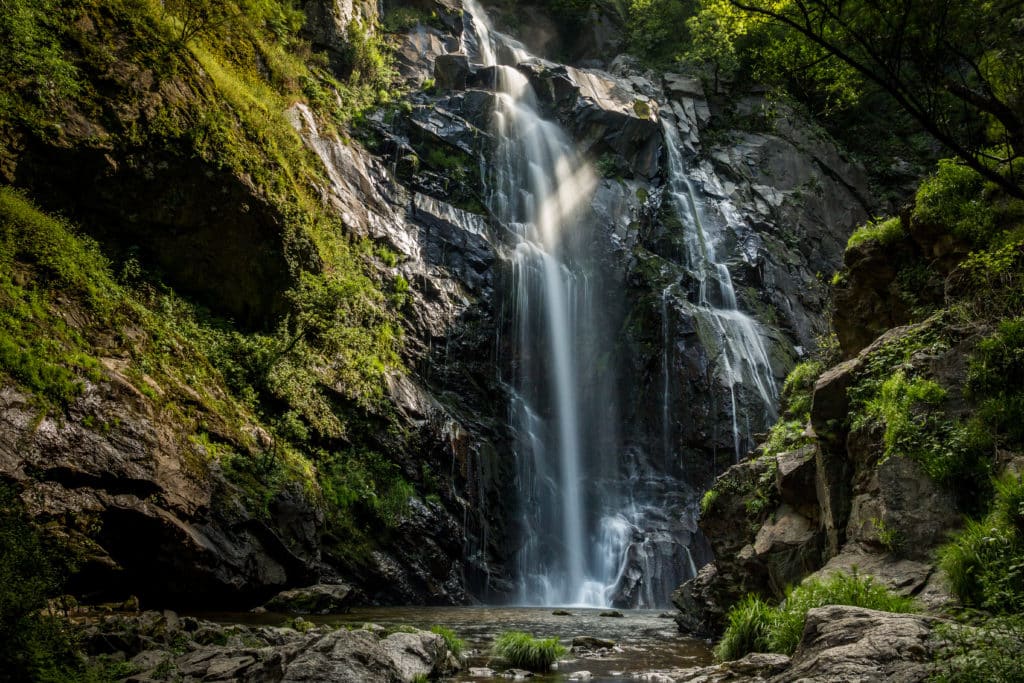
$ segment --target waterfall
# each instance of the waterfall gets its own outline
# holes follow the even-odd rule
[[[509,420],[516,462],[515,600],[523,604],[657,607],[665,605],[673,588],[697,572],[689,546],[694,540],[696,508],[674,461],[672,399],[673,331],[670,315],[685,293],[678,281],[662,291],[662,458],[620,445],[616,393],[617,364],[609,352],[615,334],[613,276],[602,267],[591,203],[600,180],[561,126],[543,117],[526,69],[516,68],[535,59],[522,44],[496,31],[476,0],[465,0],[466,18],[463,47],[475,64],[494,74],[491,154],[482,167],[489,211],[504,235],[508,280],[504,301],[510,324],[509,335],[500,341],[507,359],[501,378],[509,399]],[[739,310],[729,272],[718,259],[722,231],[705,219],[680,155],[678,133],[666,124],[669,172],[667,194],[685,226],[686,265],[699,283],[696,321],[721,381],[730,393],[733,439],[738,457],[746,420],[741,411],[745,391],[754,393],[770,411],[776,389],[758,326]]]
[[[468,46],[485,66],[494,68],[496,97],[492,126],[496,143],[487,178],[490,211],[511,236],[512,303],[516,352],[511,380],[513,397],[510,415],[516,438],[523,540],[518,557],[521,602],[604,605],[603,585],[587,562],[588,533],[584,495],[584,427],[593,420],[586,408],[593,402],[583,397],[579,362],[594,316],[586,271],[587,254],[581,249],[580,233],[587,227],[582,215],[598,182],[589,164],[583,161],[561,127],[540,117],[536,96],[526,76],[512,66],[499,63],[499,54],[509,56],[515,63],[531,58],[521,46],[495,32],[478,3],[468,0],[465,5],[473,22],[475,45]]]
[[[736,294],[727,266],[717,261],[724,235],[718,222],[709,220],[694,188],[681,153],[682,145],[676,125],[666,118],[662,122],[668,161],[668,189],[674,210],[685,228],[684,241],[688,269],[698,282],[697,318],[702,340],[710,352],[717,348],[717,368],[719,376],[729,393],[735,460],[740,460],[742,441],[750,436],[741,428],[737,392],[740,387],[745,387],[756,396],[768,416],[773,417],[778,396],[773,371],[764,342],[764,336],[755,320],[738,309]]]

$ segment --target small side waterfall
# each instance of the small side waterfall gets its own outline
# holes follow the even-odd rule
[[[674,210],[685,228],[684,241],[688,268],[698,283],[697,320],[701,328],[701,337],[709,351],[717,351],[718,376],[729,391],[735,460],[739,460],[746,429],[741,427],[737,391],[742,386],[753,392],[760,402],[766,414],[773,417],[778,396],[774,376],[762,332],[755,320],[738,309],[736,295],[731,276],[726,266],[718,260],[723,239],[722,226],[707,217],[691,181],[681,152],[682,146],[676,125],[666,118],[662,125],[667,155],[669,176],[668,189]],[[667,289],[662,302],[663,313],[667,315],[665,297],[669,294]]]

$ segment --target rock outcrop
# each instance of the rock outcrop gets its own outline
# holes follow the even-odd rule
[[[172,612],[148,612],[135,617],[106,617],[84,627],[84,646],[90,654],[123,657],[138,671],[126,679],[129,683],[148,683],[173,677],[186,681],[259,681],[267,683],[310,683],[327,680],[348,683],[407,683],[453,673],[461,666],[440,635],[413,629],[392,633],[372,625],[356,630],[315,627],[309,622],[297,621],[296,628],[227,626],[180,617]]]

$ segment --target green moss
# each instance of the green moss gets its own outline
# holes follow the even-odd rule
[[[720,494],[720,491],[714,488],[712,488],[705,492],[701,499],[700,506],[701,516],[706,515],[713,510],[716,502]]]
[[[848,240],[846,250],[851,249],[861,244],[871,241],[883,246],[895,243],[906,235],[902,222],[897,216],[886,220],[876,221],[869,221],[855,230]]]

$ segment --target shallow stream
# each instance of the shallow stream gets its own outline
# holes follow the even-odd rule
[[[571,672],[590,671],[594,683],[618,683],[632,679],[636,674],[700,666],[711,663],[713,657],[705,641],[680,636],[674,621],[656,610],[623,610],[624,618],[600,617],[601,609],[567,608],[569,616],[554,615],[552,607],[390,607],[386,608],[355,608],[349,614],[308,617],[315,623],[358,626],[370,622],[386,626],[408,625],[425,629],[438,624],[450,628],[465,641],[468,654],[463,671],[448,681],[508,681],[500,676],[505,667],[489,656],[488,652],[497,635],[505,631],[515,630],[546,638],[557,636],[567,648],[575,636],[589,636],[615,641],[618,647],[601,655],[595,653],[570,653],[559,662],[555,671],[529,679],[541,683],[565,682]],[[283,615],[266,614],[239,619],[239,614],[232,618],[218,617],[218,621],[279,624],[286,620]],[[495,669],[495,677],[472,677],[469,668],[488,667]]]

